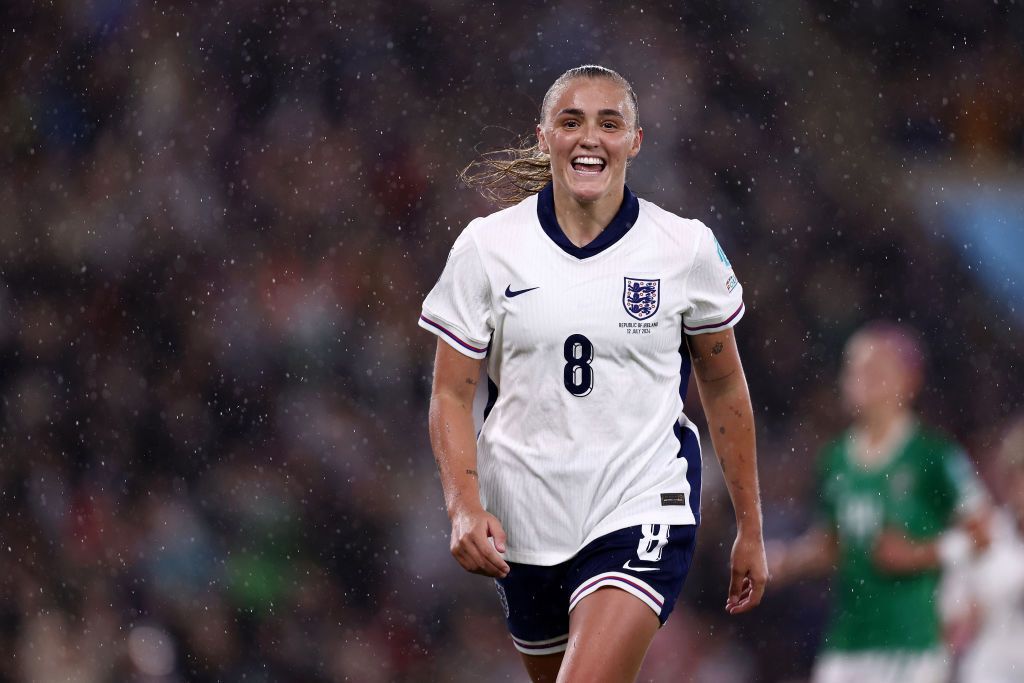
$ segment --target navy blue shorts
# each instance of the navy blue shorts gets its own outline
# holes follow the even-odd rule
[[[652,609],[663,625],[674,607],[690,567],[695,545],[696,527],[692,525],[655,525],[635,526],[610,533],[589,543],[573,558],[554,566],[538,566],[509,562],[510,572],[505,578],[496,580],[497,589],[515,647],[524,654],[539,655],[561,652],[567,648],[569,628],[569,613],[584,597],[603,587],[619,588],[638,598]]]

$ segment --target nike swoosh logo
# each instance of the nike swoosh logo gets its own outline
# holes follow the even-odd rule
[[[518,296],[527,292],[529,292],[539,288],[539,286],[531,288],[515,291],[511,290],[511,285],[508,285],[505,291],[505,295],[510,298]]]
[[[624,569],[628,569],[634,571],[642,572],[649,571],[656,571],[659,569],[656,567],[634,567],[630,566],[630,561],[627,561],[623,566]]]

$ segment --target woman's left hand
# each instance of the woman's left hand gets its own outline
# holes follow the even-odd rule
[[[725,608],[730,614],[739,614],[751,610],[761,602],[769,577],[763,538],[761,534],[744,534],[741,530],[737,535],[731,554],[731,577],[727,602]]]

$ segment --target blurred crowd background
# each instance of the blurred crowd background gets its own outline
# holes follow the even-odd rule
[[[463,574],[448,554],[449,529],[425,427],[435,338],[416,328],[418,309],[464,224],[495,209],[456,181],[457,172],[478,154],[532,133],[541,96],[564,69],[592,61],[620,70],[636,87],[646,138],[627,181],[637,194],[714,228],[744,286],[749,311],[737,330],[757,414],[767,535],[784,536],[801,530],[815,510],[809,475],[819,447],[846,424],[834,386],[843,343],[856,326],[879,316],[907,321],[923,333],[930,349],[928,386],[920,402],[926,421],[963,442],[982,474],[1008,420],[1023,407],[1021,274],[978,258],[973,246],[994,234],[1011,246],[1024,234],[1024,210],[985,211],[994,202],[1012,206],[1024,174],[1024,15],[1018,2],[844,3],[804,0],[632,4],[583,0],[483,4],[466,0],[261,1],[19,0],[0,9],[0,682],[525,681],[490,580]],[[699,555],[678,609],[654,642],[643,681],[800,681],[807,675],[827,608],[827,584],[807,583],[771,594],[762,609],[738,619],[723,614],[732,519],[709,443],[705,451],[706,488]],[[693,390],[688,412],[701,417]]]

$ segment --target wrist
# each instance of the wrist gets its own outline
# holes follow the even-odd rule
[[[744,535],[753,535],[762,536],[762,516],[758,513],[749,515],[736,515],[736,521],[737,533]]]
[[[480,512],[484,510],[478,499],[476,502],[464,500],[455,500],[447,506],[448,516],[450,520],[458,516]]]

